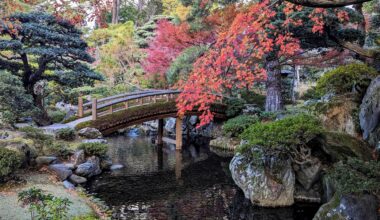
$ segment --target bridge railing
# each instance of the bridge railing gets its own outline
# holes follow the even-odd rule
[[[124,94],[114,96],[101,99],[97,99],[95,98],[90,102],[83,104],[83,98],[81,97],[78,98],[78,117],[81,118],[85,116],[92,115],[92,120],[96,120],[98,116],[99,117],[106,115],[111,114],[117,111],[128,109],[128,108],[150,104],[158,102],[167,102],[175,100],[177,98],[181,91],[175,90],[146,90],[142,91]],[[223,102],[223,96],[217,94],[219,102]]]

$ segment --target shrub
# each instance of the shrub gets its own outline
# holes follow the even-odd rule
[[[87,156],[93,156],[104,157],[106,154],[108,149],[108,145],[103,143],[81,143],[78,147],[78,149],[84,150],[84,151]]]
[[[235,98],[231,98],[226,101],[227,108],[226,113],[227,118],[228,117],[234,117],[241,113],[241,112],[244,107],[244,105],[247,103],[242,99]]]
[[[372,79],[376,77],[379,73],[374,69],[364,64],[351,64],[347,65],[341,66],[324,74],[317,82],[316,88],[318,93],[323,94],[330,92],[337,94],[342,94],[350,92],[355,88],[360,92],[364,93],[369,85]]]
[[[328,173],[328,177],[334,181],[337,193],[340,194],[368,191],[375,193],[378,193],[380,189],[380,162],[372,160],[370,161],[363,161],[359,159],[355,158],[348,158],[347,161],[342,161],[336,164],[332,170]]]
[[[223,128],[223,132],[225,135],[229,135],[228,134],[234,137],[238,136],[239,135],[248,127],[253,124],[258,122],[259,120],[260,119],[256,116],[245,115],[241,115],[234,118],[230,119],[225,123],[224,124],[222,130]]]
[[[241,95],[242,99],[246,101],[246,103],[251,104],[255,104],[259,106],[257,107],[263,108],[265,104],[266,98],[266,96],[264,95],[259,94],[252,91],[244,90],[242,92],[241,90]]]
[[[64,143],[60,142],[57,142],[50,145],[44,147],[44,154],[47,155],[54,155],[60,157],[64,159],[70,159],[68,158],[72,155],[72,151],[70,150],[68,145]]]
[[[51,119],[53,123],[58,123],[63,121],[66,115],[66,112],[59,110],[48,110],[48,115]]]
[[[17,152],[4,148],[0,148],[0,180],[13,172],[20,167],[22,157]]]
[[[301,98],[304,100],[316,99],[320,99],[321,98],[321,94],[317,91],[316,87],[312,87],[308,89],[307,89],[305,93],[303,94]]]
[[[63,128],[65,129],[61,129],[56,132],[56,138],[62,140],[70,141],[75,139],[76,135],[75,130],[71,128]]]
[[[285,118],[281,120],[265,123],[256,123],[250,126],[245,130],[241,136],[241,138],[247,140],[250,145],[256,145],[261,146],[265,148],[282,148],[286,150],[292,151],[299,146],[303,146],[313,138],[320,134],[322,132],[322,128],[318,120],[311,116],[304,114],[298,114],[300,115],[290,116]],[[247,146],[243,146],[240,150],[243,151],[247,148],[248,144]]]
[[[43,133],[44,132],[40,129],[29,126],[18,129],[21,131],[26,133],[25,134],[26,138],[29,138],[34,140],[34,143],[38,150],[43,150],[44,147],[52,145],[54,140],[54,136]]]
[[[19,193],[18,196],[19,201],[21,201],[23,206],[29,205],[29,210],[31,214],[31,219],[38,219],[43,220],[47,219],[52,220],[56,220],[67,219],[67,215],[69,206],[72,202],[71,202],[66,198],[62,198],[56,197],[50,194],[44,194],[41,189],[32,188],[27,190],[26,190]]]

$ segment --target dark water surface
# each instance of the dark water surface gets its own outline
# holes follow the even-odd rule
[[[108,205],[113,208],[113,219],[120,219],[203,219],[237,219],[288,220],[308,220],[312,218],[318,207],[297,205],[293,207],[272,209],[253,207],[249,201],[245,199],[243,194],[230,177],[228,166],[231,158],[221,157],[210,151],[207,142],[200,144],[187,144],[181,152],[176,151],[174,145],[167,144],[162,147],[155,146],[152,142],[150,137],[133,135],[126,136],[115,136],[108,139],[111,146],[109,153],[114,163],[123,164],[125,168],[103,174],[90,181],[86,189],[94,194]]]

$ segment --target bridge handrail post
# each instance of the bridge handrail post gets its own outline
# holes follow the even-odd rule
[[[169,94],[167,94],[166,96],[166,100],[168,103],[169,99]]]
[[[128,109],[129,107],[129,102],[127,100],[125,103],[125,109]]]
[[[93,99],[92,100],[92,120],[96,120],[97,118],[97,99],[95,98]]]
[[[84,114],[83,111],[83,98],[84,97],[80,96],[78,98],[78,117],[81,118],[82,118]]]
[[[157,102],[157,98],[155,94],[153,97],[153,102],[156,103]]]

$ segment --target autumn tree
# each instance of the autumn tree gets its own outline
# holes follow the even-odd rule
[[[189,79],[182,87],[184,91],[178,99],[179,115],[196,107],[203,112],[201,125],[209,122],[214,117],[209,109],[211,103],[215,102],[217,98],[214,94],[251,86],[253,82],[260,80],[266,80],[267,90],[266,111],[274,111],[282,109],[283,104],[281,94],[281,65],[293,60],[302,55],[307,49],[323,47],[339,47],[334,38],[343,39],[348,42],[354,42],[361,37],[360,32],[351,27],[347,24],[348,14],[354,15],[355,11],[347,8],[341,9],[315,9],[298,6],[288,3],[284,4],[272,3],[268,0],[252,5],[238,15],[227,31],[220,32],[217,40],[212,49],[196,61],[192,74]]]
[[[54,81],[60,84],[75,87],[93,83],[96,80],[101,80],[102,76],[90,69],[86,64],[92,62],[93,58],[87,53],[87,43],[81,39],[82,33],[72,25],[69,21],[58,19],[51,15],[37,12],[26,14],[15,14],[0,20],[0,69],[4,69],[21,78],[24,87],[27,93],[33,96],[34,103],[43,113],[38,121],[41,125],[49,123],[43,102],[43,94],[41,94],[41,87],[44,81]]]

